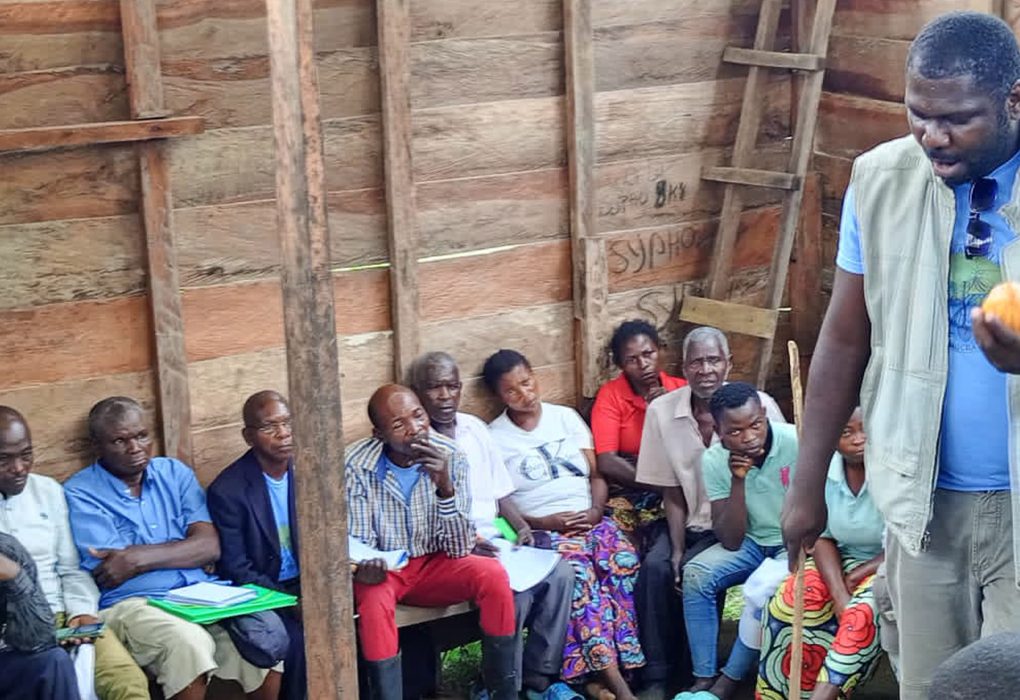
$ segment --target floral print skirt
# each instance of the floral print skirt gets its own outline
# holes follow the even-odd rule
[[[755,700],[783,700],[796,697],[808,699],[818,682],[827,682],[840,687],[840,697],[850,697],[854,689],[873,675],[881,654],[881,649],[877,625],[878,616],[872,588],[874,576],[869,576],[857,586],[841,617],[837,619],[829,591],[813,561],[809,559],[805,571],[805,607],[801,693],[796,696],[789,694],[789,676],[792,656],[791,645],[795,579],[792,575],[785,580],[762,614],[763,633],[759,671],[756,688]],[[848,571],[863,562],[848,558],[843,561],[844,571]]]
[[[571,612],[564,651],[563,676],[565,680],[574,680],[615,665],[624,670],[644,666],[645,659],[639,643],[633,593],[639,567],[639,559],[635,548],[611,519],[605,518],[584,536],[568,537],[558,533],[550,533],[553,546],[574,569],[575,581]]]

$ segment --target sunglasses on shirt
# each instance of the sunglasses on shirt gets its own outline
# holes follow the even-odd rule
[[[967,259],[989,256],[991,245],[991,225],[980,218],[982,213],[993,209],[997,192],[997,182],[993,179],[983,178],[975,181],[972,187],[970,202],[970,217],[968,221],[965,249],[965,255]]]

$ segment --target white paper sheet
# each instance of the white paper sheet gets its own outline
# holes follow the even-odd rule
[[[499,550],[499,558],[509,576],[511,589],[516,592],[524,591],[536,585],[550,574],[560,559],[560,555],[553,551],[526,546],[516,547],[507,540],[500,538],[491,541]]]
[[[379,558],[383,559],[386,563],[388,571],[396,571],[401,569],[407,564],[409,557],[408,553],[404,550],[382,551],[374,549],[353,537],[349,537],[349,556],[352,562],[358,563],[372,559]]]

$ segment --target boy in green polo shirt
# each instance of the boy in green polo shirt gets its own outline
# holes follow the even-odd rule
[[[779,517],[798,452],[796,429],[793,425],[769,422],[755,387],[741,381],[722,386],[712,397],[710,407],[720,441],[707,449],[702,458],[702,472],[706,491],[712,510],[713,529],[719,542],[696,557],[685,567],[683,585],[684,615],[695,678],[692,688],[698,698],[728,697],[748,668],[754,668],[756,652],[745,647],[742,653],[733,654],[722,675],[718,677],[717,654],[719,619],[717,603],[718,595],[733,586],[743,583],[765,559],[785,554]]]

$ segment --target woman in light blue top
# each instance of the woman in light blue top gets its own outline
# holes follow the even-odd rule
[[[826,483],[827,529],[818,540],[806,567],[803,674],[800,694],[788,693],[788,678],[793,606],[794,577],[787,578],[762,615],[762,646],[756,692],[756,700],[784,700],[788,698],[809,698],[813,700],[833,700],[850,697],[853,690],[873,674],[881,653],[877,625],[877,613],[872,588],[874,575],[882,561],[883,520],[868,492],[865,480],[864,445],[866,440],[861,421],[861,410],[857,407],[844,429],[830,466]]]

